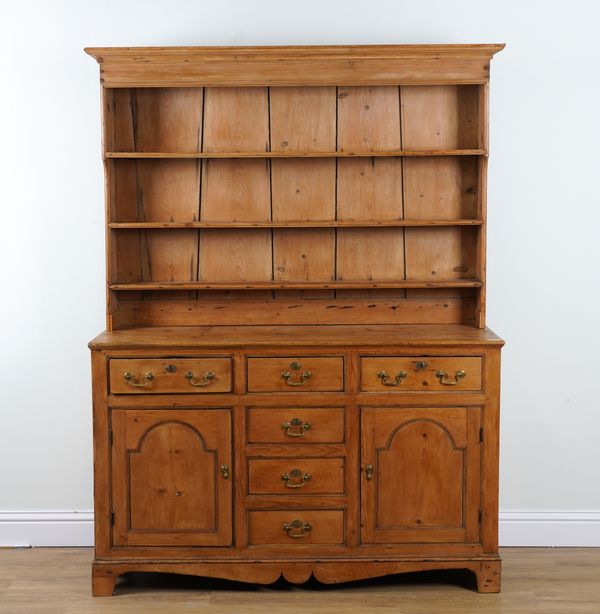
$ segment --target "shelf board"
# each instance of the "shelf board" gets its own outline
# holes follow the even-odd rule
[[[433,227],[456,226],[483,226],[483,220],[477,219],[459,219],[457,220],[399,220],[363,221],[347,220],[339,221],[335,220],[313,221],[277,221],[243,222],[205,222],[201,221],[189,222],[113,222],[108,224],[109,228],[117,230],[122,229],[228,229],[237,228],[241,229],[288,228],[377,228],[400,227]]]
[[[333,281],[317,282],[305,281],[291,282],[267,281],[239,282],[234,281],[228,282],[142,282],[109,284],[109,289],[117,291],[197,290],[289,290],[358,290],[381,289],[399,289],[408,288],[417,289],[440,288],[473,288],[482,287],[483,283],[479,280],[471,279],[459,279],[455,280],[440,280],[436,281],[422,280],[374,281]]]
[[[423,157],[456,156],[484,156],[488,154],[485,149],[451,149],[447,150],[424,150],[420,151],[410,150],[392,150],[388,151],[338,152],[329,151],[321,152],[308,151],[302,152],[177,152],[117,152],[113,151],[105,152],[104,157],[110,159],[234,159],[239,158],[243,159],[278,158],[360,158],[383,157]]]

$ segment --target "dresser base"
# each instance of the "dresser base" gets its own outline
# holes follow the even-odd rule
[[[500,591],[501,569],[501,560],[496,556],[487,557],[440,559],[364,560],[292,561],[288,560],[258,561],[129,561],[94,560],[92,572],[92,591],[94,596],[112,596],[118,576],[130,572],[157,572],[209,577],[258,584],[270,584],[282,577],[290,583],[301,584],[307,581],[312,576],[320,582],[327,584],[340,583],[402,573],[436,570],[455,569],[466,569],[474,572],[477,583],[477,590],[481,593],[496,593]]]

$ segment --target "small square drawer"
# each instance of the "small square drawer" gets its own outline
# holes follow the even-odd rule
[[[344,369],[343,358],[338,356],[330,357],[284,357],[262,358],[248,358],[248,392],[269,392],[340,391],[344,390]]]
[[[344,510],[291,510],[281,511],[266,511],[258,510],[249,512],[249,545],[284,545],[323,544],[344,544]]]
[[[289,459],[251,459],[248,463],[249,485],[249,494],[344,494],[344,458],[291,458]]]
[[[226,357],[209,358],[137,359],[111,359],[109,367],[110,383],[110,392],[116,394],[155,393],[217,393],[230,392],[232,387],[231,359]]]
[[[247,443],[338,443],[344,441],[345,412],[343,408],[312,408],[308,409],[290,408],[249,408],[247,415]]]
[[[420,357],[416,356],[404,357],[385,357],[361,357],[361,378],[360,391],[374,392],[435,391],[480,391],[482,387],[482,359],[478,357]]]

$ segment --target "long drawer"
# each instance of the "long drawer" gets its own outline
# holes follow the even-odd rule
[[[284,545],[288,546],[308,544],[344,544],[344,514],[343,510],[289,510],[266,511],[258,510],[249,512],[249,545]]]
[[[226,357],[204,358],[133,359],[111,359],[109,366],[110,390],[112,394],[167,393],[217,393],[230,392],[232,388],[232,380],[231,359]]]
[[[275,494],[279,495],[288,494],[344,494],[344,458],[290,458],[288,459],[252,459],[248,461],[249,494]]]
[[[247,443],[289,443],[293,444],[328,443],[339,443],[345,440],[344,415],[344,408],[275,408],[253,407],[248,409],[247,418]]]
[[[407,357],[399,356],[379,356],[375,357],[362,357],[360,364],[360,390],[367,392],[441,391],[478,391],[482,389],[482,359],[478,357],[447,357],[411,356]]]
[[[270,357],[262,358],[254,357],[248,358],[247,373],[248,392],[311,392],[344,391],[344,371],[343,358],[339,356],[329,356],[327,357]]]

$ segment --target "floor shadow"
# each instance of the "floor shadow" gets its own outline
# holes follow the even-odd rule
[[[120,577],[116,589],[117,594],[144,592],[150,590],[174,591],[251,592],[269,591],[280,592],[299,590],[328,592],[356,590],[364,590],[369,588],[402,587],[411,588],[430,585],[456,586],[475,591],[477,590],[475,576],[471,571],[459,570],[437,570],[396,574],[370,579],[334,584],[324,584],[312,577],[306,582],[300,585],[290,583],[282,578],[271,584],[265,585],[251,584],[243,582],[177,574],[146,572],[130,572]]]

